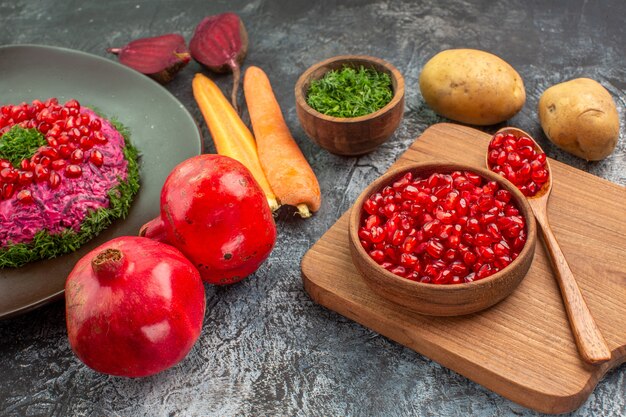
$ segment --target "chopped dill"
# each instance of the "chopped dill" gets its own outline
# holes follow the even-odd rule
[[[18,167],[21,161],[29,158],[42,146],[47,145],[47,142],[43,134],[36,129],[26,129],[16,125],[0,137],[0,159],[6,159],[10,161],[13,166]]]
[[[74,251],[97,235],[114,221],[119,218],[125,218],[129,211],[133,198],[139,189],[139,166],[138,161],[139,155],[138,151],[130,142],[130,135],[128,129],[115,119],[109,121],[122,135],[125,143],[123,151],[124,156],[128,164],[127,180],[118,179],[119,183],[108,192],[110,203],[108,208],[103,207],[91,212],[84,218],[78,233],[71,229],[67,229],[57,234],[51,234],[44,230],[39,231],[30,243],[22,243],[10,245],[0,250],[0,268],[17,267],[36,260],[53,258]]]
[[[307,94],[307,102],[314,110],[329,116],[345,118],[358,117],[372,113],[382,108],[390,102],[393,97],[391,78],[389,74],[361,66],[357,68],[345,66],[340,70],[330,70],[320,79],[312,82]]]

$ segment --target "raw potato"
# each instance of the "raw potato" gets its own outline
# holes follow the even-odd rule
[[[609,92],[600,84],[592,79],[580,78],[552,86],[543,93],[539,101],[538,109],[541,125],[546,136],[555,144],[564,150],[587,160],[600,160],[608,156],[615,148],[619,135],[619,121],[616,106]]]
[[[450,119],[474,125],[489,125],[498,123],[508,119],[520,111],[525,102],[526,96],[523,82],[519,74],[505,61],[494,55],[483,51],[470,49],[452,49],[440,52],[428,61],[423,69],[419,79],[421,92],[427,104],[437,113]]]

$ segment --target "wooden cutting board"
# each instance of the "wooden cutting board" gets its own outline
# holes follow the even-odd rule
[[[540,412],[561,413],[576,409],[584,402],[607,371],[626,361],[626,188],[614,184],[551,159],[554,184],[549,206],[551,224],[592,313],[612,352],[612,361],[598,366],[587,365],[579,357],[558,289],[542,243],[538,242],[532,267],[516,291],[501,303],[485,311],[468,316],[448,318],[421,316],[380,298],[370,290],[352,264],[348,244],[348,212],[343,215],[304,256],[301,266],[305,289],[316,302],[424,355],[511,400]],[[438,161],[461,162],[482,167],[490,135],[467,127],[451,124],[437,124],[426,130],[395,163],[392,169],[413,162]]]

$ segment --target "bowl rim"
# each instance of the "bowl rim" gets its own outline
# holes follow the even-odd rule
[[[312,65],[300,75],[296,83],[295,88],[296,105],[301,107],[305,111],[314,117],[331,122],[342,123],[357,123],[373,119],[389,111],[398,105],[404,97],[405,91],[405,85],[404,78],[397,68],[389,62],[382,59],[366,55],[338,55],[318,62]],[[303,91],[305,80],[309,78],[310,74],[322,67],[331,64],[344,61],[349,62],[358,60],[377,64],[387,69],[396,85],[393,98],[383,107],[374,112],[362,116],[354,117],[336,117],[326,115],[314,109],[306,102],[305,95]]]
[[[431,161],[429,162],[409,163],[384,174],[373,182],[360,194],[351,210],[349,221],[349,238],[359,257],[389,280],[403,286],[412,287],[417,290],[426,290],[436,292],[446,292],[461,291],[472,288],[490,287],[496,281],[505,277],[508,272],[516,266],[522,263],[530,251],[535,249],[537,229],[533,212],[526,198],[517,187],[505,178],[485,168],[452,162],[443,161],[439,162]],[[527,239],[524,247],[516,259],[500,271],[485,278],[471,282],[465,282],[457,284],[443,285],[413,281],[397,275],[383,268],[370,257],[362,246],[358,237],[358,231],[364,201],[375,192],[411,170],[428,170],[443,169],[447,171],[466,170],[474,172],[489,180],[493,180],[513,194],[519,209],[526,221]]]

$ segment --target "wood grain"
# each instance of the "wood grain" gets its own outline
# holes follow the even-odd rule
[[[429,317],[409,311],[379,297],[370,290],[356,270],[351,260],[348,239],[348,212],[306,253],[301,266],[305,289],[315,301],[416,351],[521,405],[546,413],[561,413],[576,409],[583,403],[606,372],[626,360],[626,262],[626,222],[623,205],[626,200],[626,189],[556,161],[551,161],[554,184],[549,206],[552,228],[573,271],[590,310],[612,353],[611,360],[596,366],[588,364],[580,358],[548,257],[542,245],[537,245],[533,263],[526,277],[509,297],[490,309],[472,315],[456,317]],[[397,161],[392,169],[414,162],[445,161],[482,166],[489,136],[473,129],[454,124],[437,124],[426,130]]]
[[[295,90],[296,111],[301,124],[306,133],[315,143],[333,153],[341,155],[360,155],[370,152],[389,138],[399,126],[404,113],[404,107],[405,85],[403,76],[393,65],[381,59],[364,55],[343,55],[327,59],[312,66],[301,75],[296,83]],[[340,118],[325,115],[316,111],[307,104],[306,98],[311,82],[321,78],[329,71],[342,69],[344,66],[372,68],[377,71],[390,74],[394,96],[387,105],[375,112],[363,116],[351,118]]]
[[[541,230],[544,244],[548,252],[555,276],[560,289],[572,332],[582,359],[592,364],[598,364],[609,360],[611,355],[603,336],[596,323],[577,284],[576,280],[572,271],[549,224],[547,213],[547,201],[548,193],[546,195],[537,199],[530,199],[531,206]]]

